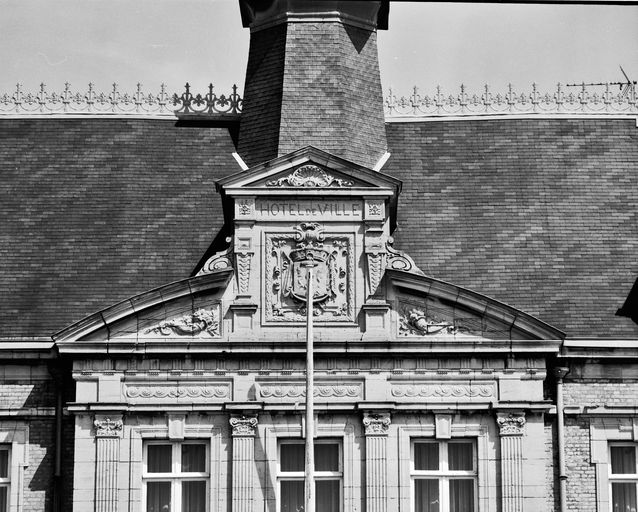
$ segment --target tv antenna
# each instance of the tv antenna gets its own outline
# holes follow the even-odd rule
[[[620,90],[620,94],[623,98],[627,98],[630,94],[630,93],[635,92],[637,81],[634,80],[632,81],[622,67],[619,64],[619,67],[626,80],[625,82],[618,82],[584,83],[580,83],[566,84],[567,87],[574,87],[595,86],[618,85]]]

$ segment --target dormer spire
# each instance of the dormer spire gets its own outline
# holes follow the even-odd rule
[[[384,155],[387,147],[377,49],[376,30],[387,28],[388,1],[300,0],[240,0],[243,24],[251,29],[251,37],[238,146],[238,153],[251,166],[289,153],[309,145],[370,168]]]

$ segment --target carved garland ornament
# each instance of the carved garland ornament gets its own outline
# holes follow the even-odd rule
[[[511,413],[506,415],[499,415],[497,418],[497,423],[499,427],[501,436],[518,436],[523,435],[526,421],[524,413],[515,414]]]
[[[94,420],[94,425],[96,429],[96,437],[121,437],[123,427],[123,423],[121,419],[114,420],[110,418],[103,418]]]
[[[232,428],[232,436],[255,436],[255,430],[258,424],[257,417],[251,416],[250,417],[244,416],[239,417],[231,417],[229,422]]]
[[[363,419],[363,423],[365,431],[365,435],[387,435],[391,421],[389,413],[367,413]]]
[[[359,397],[361,393],[360,386],[315,386],[313,396],[327,398],[355,398]],[[260,396],[264,398],[294,398],[305,397],[306,391],[304,386],[262,386],[260,389]]]
[[[305,165],[297,169],[287,176],[274,180],[266,182],[266,186],[271,187],[282,187],[287,185],[294,187],[322,188],[331,187],[351,187],[355,184],[351,181],[336,178],[315,165]]]
[[[126,388],[126,396],[129,398],[155,399],[172,398],[227,398],[229,395],[229,389],[225,386],[135,386],[131,386]]]
[[[494,396],[494,387],[489,385],[480,385],[476,386],[462,385],[412,385],[408,386],[397,386],[393,387],[391,392],[394,397],[406,397],[410,398],[415,397],[468,398],[474,398],[478,397],[489,398]]]
[[[200,309],[191,314],[187,314],[175,319],[167,321],[163,321],[154,327],[147,329],[145,333],[153,332],[166,336],[173,334],[185,336],[193,335],[197,335],[205,332],[214,337],[220,337],[220,332],[218,316],[218,312],[212,309]]]

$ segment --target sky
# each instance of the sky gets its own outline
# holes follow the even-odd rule
[[[228,92],[234,82],[242,91],[249,43],[249,30],[242,28],[237,0],[0,0],[0,93],[14,91],[16,82],[22,82],[24,91],[36,91],[43,81],[49,90],[61,90],[68,80],[74,90],[85,91],[88,83],[93,81],[96,90],[108,92],[115,81],[122,90],[132,91],[139,81],[146,92],[157,92],[163,81],[171,92],[180,91],[188,80],[196,91],[202,91],[210,81],[218,93]],[[378,41],[382,84],[386,92],[390,86],[399,95],[408,95],[416,84],[421,92],[431,93],[438,84],[447,93],[457,92],[461,83],[465,84],[469,92],[480,92],[483,84],[489,83],[493,90],[504,90],[510,82],[520,91],[529,91],[534,81],[544,90],[553,90],[556,83],[622,81],[621,65],[633,81],[638,79],[638,5],[544,5],[391,2],[388,31],[379,31]]]

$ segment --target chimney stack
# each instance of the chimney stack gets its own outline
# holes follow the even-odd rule
[[[376,36],[377,29],[387,29],[389,0],[367,1],[327,0],[240,0],[243,26],[251,29],[251,36],[237,153],[251,166],[310,145],[361,165],[373,167],[387,149]]]

